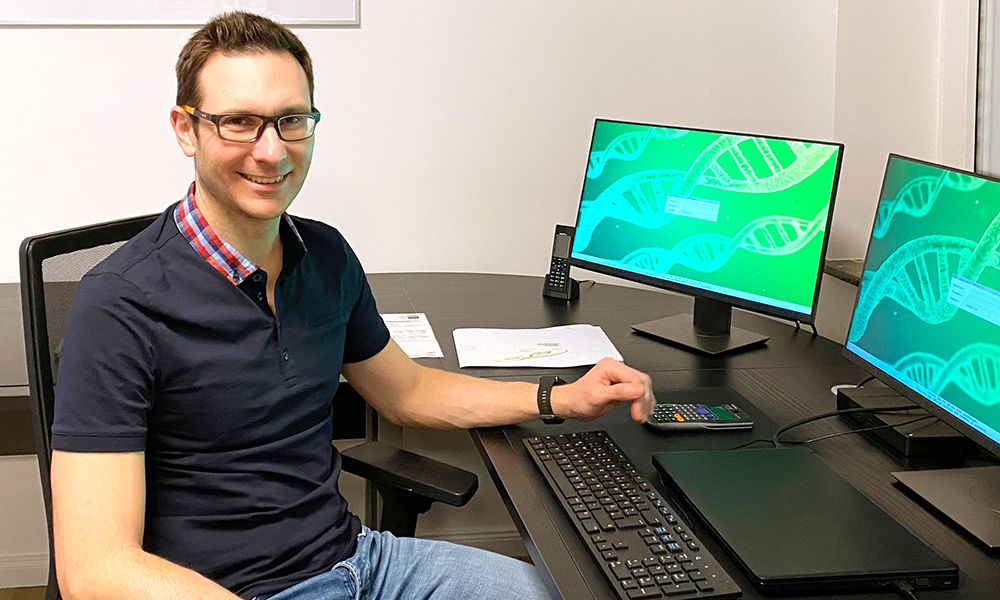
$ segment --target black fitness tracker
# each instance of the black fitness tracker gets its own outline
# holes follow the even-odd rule
[[[557,424],[562,423],[565,419],[554,416],[551,406],[551,391],[554,386],[567,384],[566,382],[557,376],[544,376],[540,378],[537,395],[537,402],[540,416],[543,422],[547,424]]]

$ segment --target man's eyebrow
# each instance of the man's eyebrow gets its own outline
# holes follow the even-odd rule
[[[308,113],[313,112],[312,106],[296,105],[297,106],[284,107],[277,112],[275,112],[269,115],[262,115],[262,113],[241,109],[226,109],[211,113],[212,114],[225,115],[249,115],[272,116]]]

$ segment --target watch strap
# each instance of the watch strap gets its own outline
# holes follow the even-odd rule
[[[540,378],[537,393],[537,402],[540,416],[542,421],[547,424],[560,424],[565,420],[554,415],[551,406],[552,388],[558,385],[563,385],[567,382],[556,376],[544,376]]]

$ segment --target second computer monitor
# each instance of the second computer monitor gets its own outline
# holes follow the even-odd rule
[[[577,219],[571,265],[695,296],[694,315],[675,316],[636,326],[637,330],[704,353],[716,354],[767,341],[766,336],[730,327],[731,306],[809,323],[813,322],[843,151],[842,144],[605,120],[596,120]]]

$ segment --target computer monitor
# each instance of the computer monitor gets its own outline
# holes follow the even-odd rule
[[[595,124],[577,218],[570,265],[695,297],[693,314],[676,315],[633,326],[636,331],[703,353],[718,354],[767,342],[767,336],[730,326],[732,306],[812,324],[818,301],[820,281],[843,152],[843,144],[598,119]]]
[[[847,357],[892,388],[994,454],[1000,457],[1000,180],[895,155],[889,156],[845,351]],[[935,473],[934,493],[957,492],[958,507],[938,506],[950,516],[954,509],[965,513],[982,499],[981,525],[1000,535],[1000,466]],[[966,516],[952,515],[961,524]],[[965,527],[976,530],[977,523]]]

